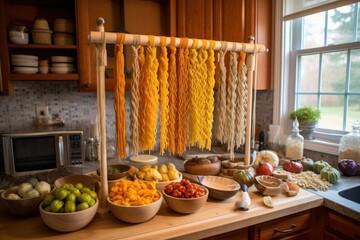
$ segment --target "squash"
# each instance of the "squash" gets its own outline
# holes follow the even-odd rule
[[[339,180],[340,176],[340,172],[336,169],[330,166],[327,166],[322,169],[320,173],[321,178],[322,178],[329,182],[333,184],[337,182]]]
[[[301,160],[301,162],[303,166],[303,171],[313,171],[313,169],[314,161],[311,159],[309,158],[305,158]]]
[[[329,167],[331,165],[325,161],[321,160],[318,161],[314,162],[313,167],[313,171],[318,174],[320,174],[321,170],[325,167]]]
[[[301,160],[285,160],[283,164],[283,169],[289,172],[295,173],[299,173],[303,171],[303,166],[301,162],[299,161]]]
[[[233,180],[234,180],[240,184],[245,184],[248,186],[246,187],[251,187],[254,183],[254,176],[252,172],[245,170],[240,170],[236,172],[235,172],[233,176]]]
[[[255,159],[254,166],[252,167],[256,168],[258,167],[260,163],[268,162],[269,163],[275,168],[279,165],[279,159],[276,153],[272,151],[268,150],[264,150],[262,151],[261,151],[257,154]]]

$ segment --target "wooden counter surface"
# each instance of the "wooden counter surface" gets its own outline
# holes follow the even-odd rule
[[[178,239],[197,239],[219,234],[239,229],[270,220],[317,207],[323,205],[323,198],[315,194],[301,189],[298,195],[294,197],[288,197],[282,194],[274,197],[272,197],[275,207],[271,208],[266,207],[262,202],[262,195],[253,187],[250,188],[250,195],[252,202],[250,209],[248,211],[234,210],[234,204],[238,198],[238,195],[224,201],[217,201],[209,198],[204,207],[197,212],[189,215],[178,214],[170,210],[164,201],[160,210],[154,218],[144,223],[136,224],[126,224],[113,217],[110,213],[103,218],[95,217],[89,225],[79,231],[68,233],[63,233],[55,231],[47,227],[42,221],[40,215],[29,218],[22,218],[16,217],[7,212],[0,205],[0,239],[63,239],[67,240],[72,239],[94,239],[98,240],[105,239],[167,239],[171,238]]]

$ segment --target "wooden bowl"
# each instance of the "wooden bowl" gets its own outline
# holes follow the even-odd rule
[[[197,198],[177,198],[166,194],[164,190],[162,190],[162,193],[165,200],[169,208],[176,212],[184,214],[190,214],[195,212],[199,210],[206,202],[208,198],[209,194],[209,190],[205,187],[200,186],[205,190],[206,194],[204,196]]]
[[[217,175],[220,173],[221,169],[221,161],[219,160],[214,161],[210,162],[208,161],[205,163],[200,163],[202,162],[198,160],[200,159],[193,158],[191,158],[184,161],[184,168],[185,172],[196,175]]]
[[[238,192],[240,188],[240,184],[234,180],[223,177],[215,176],[198,176],[199,182],[209,190],[209,197],[219,200],[224,200],[232,197]]]
[[[258,191],[267,196],[273,196],[277,195],[281,193],[283,189],[283,182],[275,177],[264,175],[260,176],[256,176],[254,182],[254,184]]]
[[[159,193],[160,197],[158,200],[152,203],[146,205],[140,206],[128,206],[115,204],[111,201],[109,197],[107,197],[107,199],[108,205],[112,215],[113,215],[118,219],[124,222],[131,223],[139,223],[147,221],[154,217],[160,209],[163,199],[162,195],[160,191],[156,191]]]
[[[57,231],[64,232],[69,232],[76,231],[84,227],[90,223],[94,217],[97,211],[99,203],[99,200],[97,199],[96,203],[92,206],[87,209],[79,211],[68,213],[56,213],[43,210],[42,204],[38,207],[40,212],[41,217],[44,223],[49,227]]]
[[[115,180],[120,179],[127,176],[130,168],[130,166],[121,164],[114,164],[112,165],[108,165],[107,168],[107,176],[108,180]],[[97,173],[100,177],[100,169],[101,168],[97,169]]]
[[[100,183],[93,178],[93,177],[86,175],[71,175],[63,177],[62,177],[56,180],[55,179],[54,185],[58,188],[60,188],[62,185],[67,183],[70,184],[70,183],[74,185],[77,183],[82,183],[84,187],[87,187],[93,190],[97,193],[99,193],[100,189]]]
[[[34,216],[38,214],[39,214],[39,206],[43,200],[46,195],[46,194],[34,198],[14,199],[10,199],[6,197],[11,193],[17,193],[18,191],[18,185],[13,187],[6,190],[2,191],[1,196],[1,200],[2,204],[7,211],[15,215],[25,217]],[[55,185],[51,185],[52,192],[55,188]]]

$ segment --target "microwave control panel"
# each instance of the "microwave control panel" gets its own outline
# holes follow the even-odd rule
[[[70,136],[69,134],[70,156],[70,161],[71,165],[75,165],[82,164],[83,158],[83,145],[82,134],[71,134]]]

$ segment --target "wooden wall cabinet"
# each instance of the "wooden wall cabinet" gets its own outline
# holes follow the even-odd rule
[[[86,59],[90,58],[87,49],[87,34],[82,27],[87,13],[84,9],[87,9],[87,0],[56,0],[52,1],[38,0],[29,1],[21,0],[4,0],[0,2],[0,42],[1,50],[0,55],[2,82],[0,90],[2,95],[7,95],[11,94],[12,88],[12,81],[20,80],[24,81],[31,80],[41,80],[81,81],[88,78],[89,74],[89,65]],[[69,74],[57,74],[53,73],[43,74],[38,73],[34,74],[29,74],[13,73],[10,59],[12,54],[33,55],[37,56],[41,59],[48,59],[51,67],[50,56],[69,56],[75,59],[76,72]],[[33,28],[34,20],[38,17],[43,17],[47,19],[51,30],[53,31],[53,23],[56,18],[65,18],[73,21],[75,30],[74,37],[74,45],[55,45],[52,39],[53,45],[33,44],[31,36],[31,31]],[[8,36],[8,29],[11,24],[17,22],[23,24],[29,29],[30,35],[30,39],[29,44],[25,45],[10,43]]]
[[[250,35],[255,36],[255,42],[263,44],[271,50],[272,43],[272,1],[266,0],[199,0],[195,1],[189,0],[171,0],[170,15],[171,17],[170,32],[172,36],[205,39],[211,39],[220,41],[247,42]],[[262,90],[271,88],[271,51],[270,52],[259,54],[257,64],[257,79],[256,89]]]

